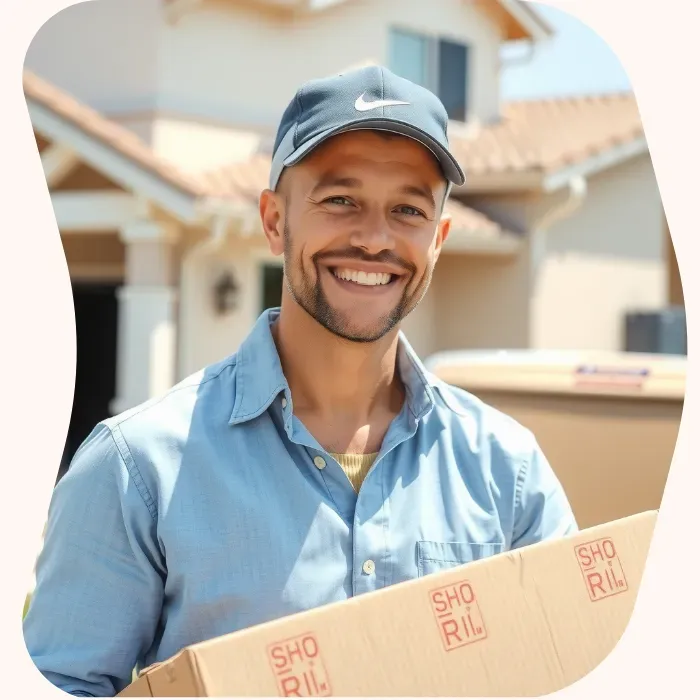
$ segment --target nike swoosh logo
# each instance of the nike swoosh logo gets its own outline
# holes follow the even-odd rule
[[[409,105],[410,103],[402,101],[392,100],[380,100],[368,102],[364,100],[364,93],[358,97],[354,105],[356,110],[362,112],[388,106],[405,105]]]

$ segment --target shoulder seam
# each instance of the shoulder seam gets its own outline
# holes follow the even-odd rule
[[[221,367],[217,373],[197,383],[189,384],[172,388],[161,396],[153,403],[145,402],[139,409],[132,413],[113,423],[114,427],[117,428],[131,419],[134,418],[150,408],[157,406],[173,395],[181,391],[197,386],[203,386],[214,380],[218,379],[225,369],[236,365],[236,359],[229,360]]]
[[[153,520],[156,521],[158,516],[156,502],[146,485],[127,444],[118,425],[113,428],[108,426],[111,436],[128,472],[132,479],[137,490],[148,510]]]

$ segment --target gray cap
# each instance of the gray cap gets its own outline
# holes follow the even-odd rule
[[[447,180],[461,186],[465,180],[464,173],[449,149],[447,134],[448,116],[444,105],[432,92],[379,66],[370,66],[325,78],[310,81],[301,86],[283,114],[274,145],[270,177],[270,189],[275,189],[284,168],[296,164],[316,147],[332,136],[349,131],[363,129],[383,130],[411,137],[429,149],[437,159]]]

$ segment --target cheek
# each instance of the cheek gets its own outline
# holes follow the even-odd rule
[[[313,255],[315,251],[310,248],[307,241],[298,241],[293,236],[286,242],[284,256],[288,274],[293,279],[307,278],[316,276],[316,267],[313,260]]]
[[[431,270],[437,263],[440,253],[441,248],[440,247],[439,242],[436,236],[432,236],[427,243],[422,256],[424,266],[427,270]]]
[[[416,241],[416,245],[412,246],[410,251],[406,251],[409,260],[415,265],[416,270],[414,276],[413,284],[416,286],[420,285],[426,277],[430,275],[437,260],[437,251],[432,238],[426,238],[426,240]]]
[[[322,217],[309,217],[309,220],[299,223],[294,229],[295,233],[290,235],[290,242],[287,252],[291,261],[295,266],[300,267],[307,273],[315,274],[314,256],[320,253],[347,247],[347,243],[342,236],[338,234],[337,227],[323,226]]]

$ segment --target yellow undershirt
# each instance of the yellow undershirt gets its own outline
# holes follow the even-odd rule
[[[331,453],[331,455],[340,465],[343,469],[356,492],[359,492],[361,484],[375,460],[378,453],[362,454],[341,454]]]

